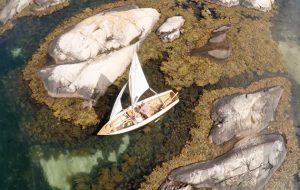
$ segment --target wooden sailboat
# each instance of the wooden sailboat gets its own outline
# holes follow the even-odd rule
[[[121,102],[121,98],[127,85],[127,82],[121,90],[114,104],[111,114],[110,119],[103,127],[98,133],[97,135],[114,135],[124,133],[141,127],[156,119],[165,113],[179,102],[177,94],[170,90],[157,94],[154,90],[151,89],[146,79],[142,69],[136,52],[135,51],[133,58],[130,69],[129,75],[129,79],[128,83],[130,96],[131,100],[131,106],[125,109],[123,109]],[[139,101],[139,98],[149,89],[156,94],[148,98]]]

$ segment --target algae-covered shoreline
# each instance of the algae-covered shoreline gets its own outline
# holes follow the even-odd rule
[[[23,73],[24,79],[27,80],[32,91],[32,97],[38,102],[47,105],[53,112],[55,116],[73,123],[78,126],[85,127],[92,126],[100,123],[107,110],[102,111],[102,107],[90,110],[82,108],[82,104],[83,100],[72,98],[53,98],[47,95],[42,83],[36,75],[37,70],[44,66],[47,62],[47,49],[50,42],[62,32],[73,25],[88,17],[107,9],[118,6],[129,5],[135,4],[141,7],[149,7],[157,9],[161,14],[160,22],[154,27],[154,32],[158,27],[167,17],[177,15],[182,15],[186,20],[184,27],[184,34],[178,39],[171,43],[162,43],[153,31],[145,41],[140,51],[139,56],[143,64],[151,60],[163,59],[163,55],[167,55],[168,59],[163,61],[160,69],[165,74],[166,83],[177,90],[195,83],[199,86],[203,86],[216,83],[222,76],[232,77],[249,72],[254,72],[260,74],[267,72],[281,72],[286,71],[280,62],[280,55],[276,44],[271,37],[269,18],[275,13],[264,13],[254,10],[245,8],[237,7],[228,8],[208,3],[204,3],[204,8],[201,12],[201,21],[194,15],[195,11],[193,7],[184,8],[176,3],[172,0],[162,2],[158,1],[142,2],[144,1],[121,1],[98,6],[99,7],[88,8],[66,20],[60,24],[41,41],[40,47],[26,66]],[[195,57],[189,56],[189,52],[196,47],[202,47],[207,41],[212,30],[229,23],[232,27],[228,33],[228,38],[231,48],[231,55],[228,61],[223,64],[218,63],[214,60],[202,57]],[[205,14],[207,10],[215,10],[217,18]],[[258,19],[246,18],[241,15],[252,15]],[[99,105],[103,105],[100,101]]]
[[[111,3],[86,9],[61,23],[41,41],[40,46],[23,71],[23,77],[29,84],[32,93],[31,97],[39,103],[44,104],[52,110],[54,115],[62,120],[66,120],[76,125],[71,127],[89,128],[103,122],[106,118],[110,110],[109,103],[119,87],[120,82],[127,78],[126,74],[114,83],[113,90],[108,90],[107,94],[101,98],[95,108],[89,110],[81,107],[83,100],[74,98],[53,98],[48,95],[42,83],[36,75],[36,71],[47,63],[47,49],[50,42],[62,32],[73,25],[90,16],[112,7],[135,4],[141,7],[149,7],[157,9],[161,14],[161,18],[154,28],[154,32],[169,16],[181,15],[185,18],[184,33],[178,39],[171,43],[162,43],[153,32],[148,36],[140,50],[139,56],[143,64],[151,64],[153,60],[160,60],[159,68],[166,84],[184,94],[184,90],[194,85],[200,89],[206,89],[195,105],[194,112],[189,121],[184,120],[177,125],[185,125],[180,129],[173,128],[171,134],[167,134],[172,139],[180,138],[180,132],[190,129],[191,137],[186,146],[182,149],[180,154],[172,158],[167,156],[159,161],[169,160],[154,169],[141,185],[141,189],[157,189],[171,169],[191,163],[212,159],[228,151],[232,147],[234,140],[222,146],[211,145],[207,138],[211,125],[210,111],[213,101],[226,95],[238,93],[248,93],[272,86],[279,85],[285,89],[284,94],[278,108],[276,119],[268,130],[285,135],[289,152],[285,162],[272,178],[267,187],[269,189],[284,189],[284,187],[291,187],[291,180],[297,171],[299,164],[297,159],[300,154],[292,122],[289,103],[291,87],[288,79],[281,77],[266,78],[255,82],[246,87],[239,83],[233,87],[222,87],[210,90],[210,86],[221,83],[225,76],[230,82],[231,78],[249,75],[257,75],[263,78],[265,73],[281,74],[287,72],[281,62],[281,56],[278,50],[278,45],[272,38],[269,21],[276,11],[265,13],[255,10],[238,7],[228,8],[204,2],[202,10],[195,11],[193,6],[182,6],[173,0],[161,1],[135,1],[131,0]],[[204,46],[207,42],[213,30],[224,25],[231,25],[231,29],[226,33],[231,49],[231,55],[227,61],[220,63],[215,60],[204,57],[192,57],[189,53],[192,49]],[[93,182],[93,186],[109,187],[122,189],[122,186],[118,187],[116,185],[122,182],[121,173],[127,171],[140,164],[139,156],[134,157],[128,153],[125,166],[117,166],[111,171],[106,170],[99,173],[99,181]],[[136,145],[132,152],[141,151],[143,147]],[[111,182],[107,184],[100,182],[108,179],[115,176]],[[183,102],[180,112],[183,112],[186,105]],[[214,11],[214,16],[208,14],[207,10]],[[165,147],[172,146],[170,139]],[[154,87],[161,85],[154,83]],[[181,141],[186,140],[184,137]]]

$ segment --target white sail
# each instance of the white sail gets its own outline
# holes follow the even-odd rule
[[[122,87],[122,88],[120,92],[115,101],[110,117],[110,120],[121,111],[123,110],[123,108],[121,103],[121,99],[125,89],[126,89],[127,83]]]
[[[142,94],[150,88],[148,83],[146,79],[139,61],[136,51],[135,50],[133,57],[130,69],[129,76],[129,93],[130,91],[131,103],[133,107],[135,104],[139,99]]]

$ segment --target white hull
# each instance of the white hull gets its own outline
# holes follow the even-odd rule
[[[139,128],[145,125],[158,118],[169,110],[176,105],[179,101],[179,100],[176,94],[171,90],[169,90],[153,96],[143,100],[137,103],[137,105],[141,105],[143,103],[152,102],[150,101],[155,101],[155,99],[160,99],[158,98],[163,97],[169,94],[172,94],[171,101],[171,102],[161,109],[149,117],[133,125],[116,130],[111,130],[114,126],[117,127],[122,126],[120,125],[124,124],[125,120],[120,120],[122,121],[118,124],[111,124],[115,121],[122,117],[125,117],[126,113],[132,111],[133,108],[131,106],[121,112],[114,117],[99,131],[97,135],[115,135],[125,133]],[[170,101],[170,100],[166,99],[169,101]]]

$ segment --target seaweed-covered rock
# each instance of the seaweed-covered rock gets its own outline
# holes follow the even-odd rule
[[[226,39],[226,33],[230,28],[230,26],[229,25],[225,25],[221,27],[214,30],[213,31],[209,40],[208,39],[208,43],[204,46],[200,48],[196,48],[191,51],[191,55],[194,56],[208,56],[220,60],[224,60],[229,58],[231,52],[229,43],[228,42]]]
[[[104,94],[109,86],[121,75],[122,75],[126,68],[130,63],[132,59],[133,53],[136,49],[136,44],[124,48],[113,52],[112,52],[107,55],[101,56],[91,60],[79,63],[72,64],[68,64],[54,65],[43,68],[39,70],[38,74],[42,80],[46,89],[47,89],[49,95],[53,97],[80,97],[88,100],[95,99],[99,96]]]
[[[169,18],[158,28],[157,32],[157,36],[158,34],[160,38],[163,42],[171,42],[176,39],[179,38],[180,34],[184,31],[181,29],[184,24],[185,21],[183,17],[181,16],[174,16]]]
[[[210,38],[209,41],[211,43],[219,43],[223,42],[226,38],[226,33],[221,33],[223,34],[220,34]]]
[[[141,8],[131,7],[133,8],[128,10],[116,9],[109,11],[105,11],[88,18],[82,21],[65,32],[55,39],[50,45],[48,51],[49,55],[51,55],[57,63],[71,63],[83,61],[96,57],[99,53],[103,53],[109,51],[125,47],[145,38],[159,18],[159,14],[155,9],[149,8]]]
[[[280,166],[284,160],[287,152],[285,142],[282,135],[270,134],[255,137],[253,138],[247,138],[237,143],[231,151],[213,160],[201,163],[197,163],[175,169],[168,175],[166,182],[161,185],[160,190],[182,190],[205,187],[221,190],[229,189],[260,190],[266,185],[273,174]]]
[[[225,25],[223,26],[218,28],[213,31],[213,33],[223,32],[221,33],[226,32],[230,29],[230,25]]]
[[[32,3],[33,3],[33,0],[10,0],[2,10],[1,9],[0,16],[0,21],[4,24],[9,20],[14,17],[14,16],[25,8]]]
[[[229,140],[234,137],[244,137],[248,135],[254,134],[262,130],[268,126],[270,122],[274,120],[275,112],[282,94],[284,90],[279,86],[277,86],[272,88],[260,91],[255,93],[249,94],[236,95],[226,96],[219,100],[215,102],[213,107],[212,114],[213,126],[210,133],[210,139],[216,144],[221,144]]]
[[[210,0],[211,2],[225,6],[229,6],[228,7],[240,5],[245,7],[257,9],[263,11],[270,11],[272,8],[273,3],[274,5],[274,0]]]

